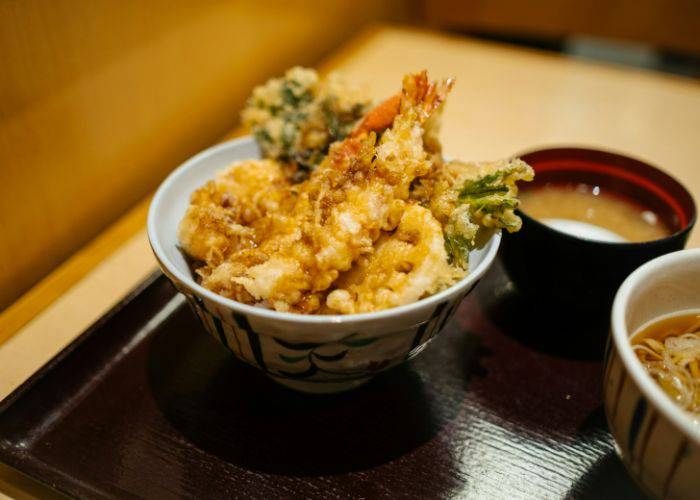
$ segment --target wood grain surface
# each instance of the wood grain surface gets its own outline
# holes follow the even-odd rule
[[[524,149],[555,144],[578,144],[612,149],[643,158],[663,168],[681,180],[691,191],[697,201],[700,197],[700,169],[695,168],[695,161],[700,155],[700,144],[695,139],[693,132],[700,129],[700,87],[697,82],[641,71],[571,61],[561,57],[407,29],[384,28],[362,35],[332,59],[328,67],[340,70],[354,81],[365,83],[376,98],[395,91],[402,74],[409,69],[427,67],[436,75],[457,75],[457,85],[446,110],[442,137],[450,154],[469,159],[502,157]],[[154,269],[154,261],[142,229],[135,237],[112,242],[112,255],[88,272],[94,262],[84,268],[85,277],[73,287],[70,280],[53,284],[40,298],[41,307],[30,301],[19,314],[22,323],[32,320],[0,348],[0,399],[9,393]],[[16,491],[21,479],[0,470],[0,491]],[[691,236],[689,246],[700,246],[700,232],[696,230]],[[35,312],[60,294],[60,298],[39,315]]]
[[[163,277],[87,334],[0,407],[0,458],[71,496],[110,498],[138,497],[147,498],[453,498],[639,498],[641,494],[618,459],[604,421],[600,395],[601,364],[597,359],[606,330],[570,330],[580,339],[539,342],[562,333],[555,321],[507,321],[508,313],[520,315],[531,305],[522,304],[497,265],[482,281],[441,335],[414,360],[380,375],[365,386],[344,394],[324,396],[298,394],[275,384],[260,371],[236,360],[200,327],[185,302]]]

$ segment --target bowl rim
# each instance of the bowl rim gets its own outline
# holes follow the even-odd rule
[[[157,236],[157,228],[156,214],[162,201],[175,182],[188,171],[195,168],[205,159],[224,150],[255,140],[253,136],[243,136],[210,147],[194,155],[172,171],[160,185],[150,203],[147,221],[147,231],[149,242],[156,259],[167,276],[176,279],[192,292],[228,309],[245,314],[270,319],[297,323],[318,324],[342,324],[380,320],[405,314],[425,306],[429,306],[440,302],[478,281],[492,265],[500,245],[501,237],[500,230],[496,231],[485,245],[486,252],[481,262],[463,278],[451,286],[437,293],[412,303],[369,313],[322,315],[310,315],[277,311],[241,303],[217,294],[199,285],[190,277],[181,272],[168,258]]]
[[[558,235],[563,235],[578,242],[583,242],[627,250],[639,249],[645,246],[668,243],[678,238],[685,238],[696,224],[698,217],[698,208],[694,198],[682,182],[670,173],[645,160],[611,149],[603,149],[581,145],[554,144],[549,146],[521,150],[515,156],[520,159],[528,155],[560,151],[571,154],[601,154],[610,158],[615,158],[640,164],[659,173],[667,178],[683,191],[691,206],[691,212],[686,226],[664,237],[651,240],[636,242],[627,241],[623,242],[602,241],[578,236],[553,228],[533,217],[520,207],[516,210],[520,216],[524,216],[528,223],[535,223],[539,228]]]
[[[646,372],[632,349],[629,339],[629,332],[626,325],[625,316],[632,294],[640,284],[648,280],[651,275],[662,272],[669,264],[700,260],[700,248],[681,250],[660,256],[642,265],[629,275],[618,290],[614,300],[611,316],[611,334],[616,350],[619,355],[624,367],[644,396],[670,421],[698,446],[700,446],[700,434],[683,410],[677,405],[670,398]]]

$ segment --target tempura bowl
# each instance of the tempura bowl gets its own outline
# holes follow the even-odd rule
[[[642,325],[662,315],[700,308],[700,248],[671,253],[648,262],[635,271],[624,281],[615,298],[612,313],[612,330],[605,356],[604,389],[604,403],[608,423],[617,445],[617,449],[628,469],[646,491],[657,497],[683,499],[697,498],[700,484],[700,428],[663,391],[647,373],[631,348],[629,339]]]
[[[254,138],[243,138],[221,144],[206,150],[190,159],[177,169],[162,183],[151,204],[148,217],[148,235],[154,253],[162,270],[179,292],[185,295],[204,328],[235,357],[259,369],[276,381],[291,388],[312,393],[329,393],[347,390],[365,383],[379,372],[388,369],[416,356],[448,323],[462,300],[474,287],[493,262],[500,243],[501,234],[495,234],[483,248],[472,252],[469,259],[470,274],[448,289],[414,303],[378,312],[352,315],[305,315],[279,312],[236,302],[218,295],[196,283],[178,246],[177,228],[186,211],[191,193],[233,161],[260,157],[260,151]]]

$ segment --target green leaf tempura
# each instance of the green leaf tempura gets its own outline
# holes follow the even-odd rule
[[[514,213],[518,205],[516,182],[533,180],[534,173],[530,166],[518,159],[486,164],[452,162],[444,165],[441,177],[434,181],[435,187],[430,200],[431,208],[438,219],[443,221],[444,228],[445,246],[451,263],[463,268],[467,267],[468,255],[471,250],[480,246],[499,228],[513,233],[521,228],[521,219]]]
[[[521,160],[517,159],[512,161],[505,167],[475,179],[465,181],[458,195],[458,203],[468,205],[472,220],[483,227],[496,228],[503,228],[510,232],[518,231],[521,226],[521,220],[514,212],[518,205],[516,181],[531,181],[534,175],[531,167]]]

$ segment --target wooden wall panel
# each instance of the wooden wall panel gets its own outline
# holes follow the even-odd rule
[[[700,1],[696,0],[474,0],[424,0],[423,10],[429,24],[435,27],[521,36],[558,37],[574,34],[589,35],[645,43],[668,49],[700,54]]]
[[[240,108],[252,86],[294,64],[312,64],[370,21],[406,19],[408,5],[398,0],[367,0],[320,2],[298,0],[235,1],[38,0],[6,0],[0,3],[0,190],[0,310],[156,186],[166,173],[188,156],[211,143],[236,124]]]

